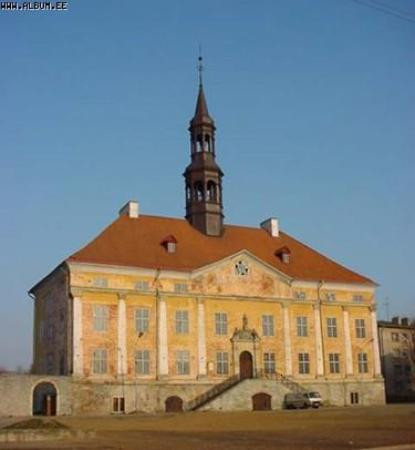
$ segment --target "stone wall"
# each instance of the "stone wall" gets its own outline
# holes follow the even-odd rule
[[[57,415],[105,415],[113,413],[113,397],[125,397],[125,413],[137,411],[152,413],[165,411],[165,400],[171,396],[179,396],[184,402],[185,409],[188,402],[212,387],[212,383],[176,383],[159,381],[146,383],[116,382],[94,382],[63,376],[13,375],[0,375],[0,416],[31,416],[33,411],[33,391],[38,384],[44,382],[53,384],[57,392]],[[290,390],[280,382],[273,380],[246,379],[201,408],[201,410],[252,410],[252,395],[262,392],[272,396],[272,409],[279,409],[283,407],[284,397]],[[327,381],[308,383],[302,383],[303,387],[311,391],[320,391],[325,405],[334,405],[339,406],[350,405],[350,392],[358,392],[360,405],[385,404],[383,380],[369,381],[362,380],[341,382]]]

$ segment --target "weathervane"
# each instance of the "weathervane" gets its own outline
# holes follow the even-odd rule
[[[199,85],[202,86],[202,78],[203,66],[203,62],[201,46],[199,43],[199,52],[198,63],[197,67],[199,76]]]

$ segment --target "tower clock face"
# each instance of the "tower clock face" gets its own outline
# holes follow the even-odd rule
[[[249,271],[249,267],[247,263],[245,261],[239,260],[235,265],[235,271],[236,275],[240,276],[244,276],[248,275]]]

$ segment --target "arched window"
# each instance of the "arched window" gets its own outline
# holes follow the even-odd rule
[[[211,140],[209,135],[207,133],[204,138],[206,151],[209,152],[211,152]]]
[[[191,199],[191,188],[189,184],[187,184],[186,187],[186,198],[189,202]]]
[[[213,181],[209,181],[207,184],[207,200],[210,201],[215,201],[217,200],[216,191],[216,185]]]
[[[196,152],[202,152],[203,150],[203,137],[202,135],[198,135],[196,141]]]
[[[203,201],[204,199],[204,189],[202,183],[199,182],[195,184],[195,190],[196,200],[199,201]]]

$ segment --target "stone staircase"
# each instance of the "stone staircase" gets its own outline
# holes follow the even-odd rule
[[[202,394],[187,402],[185,410],[190,411],[194,411],[205,407],[210,403],[222,397],[235,395],[240,395],[244,389],[235,388],[239,393],[228,393],[228,391],[245,381],[249,384],[255,384],[259,390],[261,385],[265,383],[268,387],[272,386],[277,389],[280,387],[285,392],[281,392],[281,396],[288,392],[299,393],[304,393],[308,390],[298,383],[278,372],[272,373],[267,373],[260,369],[252,378],[241,378],[239,374],[229,377],[224,381],[215,385]]]
[[[228,378],[224,381],[215,385],[202,394],[198,396],[192,400],[187,402],[185,410],[189,411],[194,411],[221,395],[231,388],[239,383],[244,380],[241,379],[239,374],[237,374]]]
[[[290,378],[278,372],[271,373],[267,373],[263,370],[259,370],[254,378],[267,379],[274,380],[281,383],[283,385],[288,388],[291,392],[296,393],[306,393],[308,390]]]

